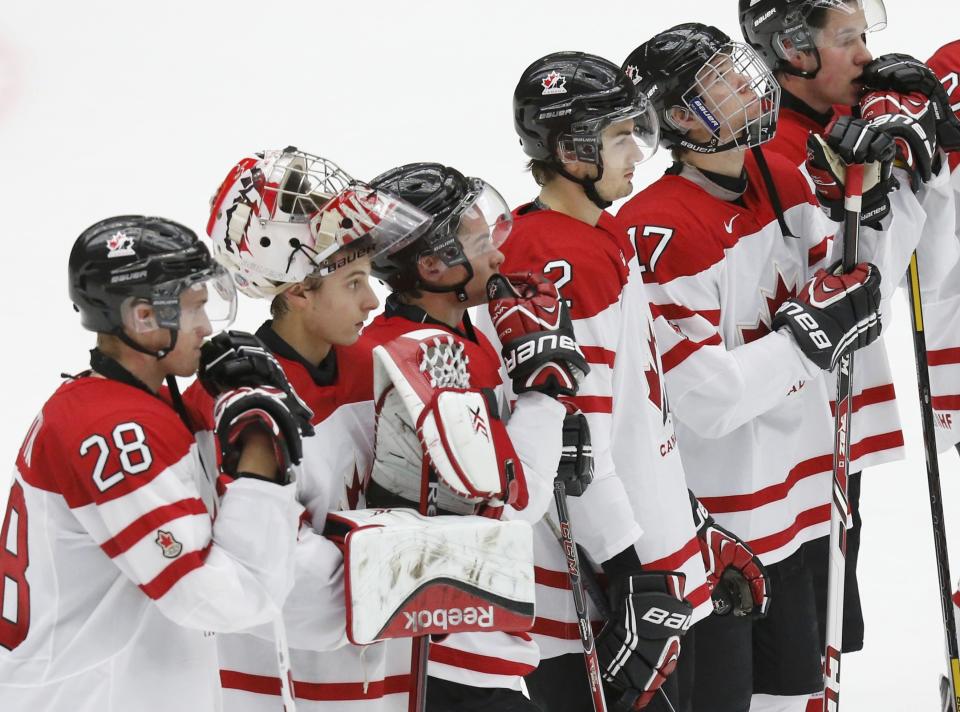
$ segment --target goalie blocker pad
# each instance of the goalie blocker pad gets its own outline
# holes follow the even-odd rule
[[[374,396],[377,406],[378,438],[394,431],[379,428],[390,389],[395,390],[417,435],[427,464],[434,468],[440,480],[459,498],[478,503],[487,503],[497,507],[507,503],[520,510],[526,506],[528,498],[522,467],[503,422],[499,417],[493,392],[488,389],[470,388],[468,361],[463,344],[448,332],[436,329],[424,329],[408,333],[374,349]],[[394,493],[411,492],[410,483],[383,481],[397,476],[381,477],[375,464],[373,479]],[[417,491],[422,469],[410,462],[410,478],[417,478]],[[378,450],[382,447],[389,449],[391,444],[378,442]]]
[[[410,509],[335,512],[328,514],[325,535],[342,546],[344,554],[347,636],[352,644],[363,645],[386,639],[461,632],[529,631],[534,623],[534,592],[532,527],[524,521],[503,522],[473,515],[425,517]]]

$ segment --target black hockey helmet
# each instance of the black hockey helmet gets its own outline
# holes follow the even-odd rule
[[[814,78],[820,70],[819,49],[849,41],[851,32],[859,34],[881,30],[886,26],[886,13],[883,0],[739,0],[740,25],[745,40],[759,53],[771,70],[806,78]],[[860,20],[855,29],[846,28],[838,34],[824,32],[831,11]],[[812,53],[816,60],[816,68],[808,71],[792,65],[790,59],[800,52]]]
[[[470,259],[502,245],[512,226],[512,217],[506,202],[494,188],[479,178],[467,177],[454,168],[437,163],[411,163],[388,170],[372,180],[370,185],[373,189],[391,194],[427,214],[432,220],[430,226],[414,240],[397,250],[381,253],[372,262],[372,274],[386,283],[392,290],[400,292],[416,289],[431,292],[455,292],[460,302],[467,299],[465,288],[474,275]],[[429,255],[438,257],[447,270],[462,267],[465,276],[454,285],[443,286],[427,283],[421,279],[418,265],[420,258]]]
[[[82,326],[91,331],[116,335],[132,348],[162,358],[175,347],[177,330],[188,326],[187,319],[198,315],[220,328],[226,328],[234,319],[236,307],[236,295],[232,282],[224,269],[212,259],[207,248],[189,228],[165,218],[127,215],[105,219],[86,229],[76,240],[70,254],[68,268],[68,292],[75,309],[80,313]],[[141,331],[159,328],[171,329],[171,346],[156,352],[149,351],[131,339],[126,330]],[[200,306],[203,315],[183,314],[179,297],[185,290],[208,288],[205,303]],[[146,303],[152,307],[152,315],[146,322],[134,315],[134,305]]]
[[[595,183],[602,177],[601,132],[610,123],[632,118],[635,122],[634,136],[641,148],[643,161],[655,152],[658,141],[658,124],[645,96],[639,94],[620,68],[606,59],[581,52],[564,51],[551,54],[538,59],[523,72],[513,95],[514,125],[524,152],[530,158],[546,162],[566,178],[582,185],[590,198],[602,208],[610,205],[596,194]],[[571,175],[562,165],[573,161],[580,161],[597,165],[599,173],[595,179],[580,179]]]
[[[654,106],[660,121],[662,144],[684,148],[700,153],[715,153],[733,148],[757,146],[774,135],[779,104],[780,89],[770,71],[756,52],[746,45],[734,41],[718,28],[697,23],[684,23],[663,31],[638,47],[624,60],[623,69],[641,92],[647,95]],[[712,135],[706,143],[693,141],[675,120],[675,110],[699,119]]]

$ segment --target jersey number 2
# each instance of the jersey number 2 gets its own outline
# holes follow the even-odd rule
[[[30,622],[30,591],[26,576],[29,560],[27,545],[27,514],[22,486],[16,480],[11,489],[6,511],[0,533],[0,646],[12,650],[18,646],[27,638]]]

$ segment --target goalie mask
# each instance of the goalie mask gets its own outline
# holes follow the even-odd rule
[[[662,144],[669,147],[678,147],[701,153],[715,153],[732,149],[758,146],[774,136],[780,100],[780,87],[759,55],[747,45],[733,41],[719,29],[696,23],[685,23],[660,33],[634,50],[624,62],[624,70],[641,91],[649,97],[660,119]],[[681,120],[694,118],[708,131],[709,139],[700,141],[693,139]]]
[[[744,38],[763,58],[767,65],[773,70],[805,78],[815,78],[821,66],[819,50],[830,47],[842,47],[860,40],[863,35],[883,29],[886,25],[886,12],[883,0],[739,0],[740,25]],[[801,54],[811,54],[815,60],[815,67],[810,70],[799,69],[791,61],[799,58]]]
[[[191,229],[165,218],[130,215],[105,219],[86,229],[76,240],[70,254],[68,270],[70,298],[80,315],[83,327],[91,331],[115,335],[131,348],[161,359],[174,349],[179,330],[203,329],[213,333],[227,328],[233,321],[236,311],[236,293],[227,272],[212,259],[206,247]],[[170,346],[155,352],[146,349],[131,338],[129,333],[143,333],[157,329],[170,329]]]
[[[495,188],[479,178],[467,177],[452,167],[434,163],[412,163],[389,170],[374,178],[371,184],[376,190],[388,193],[426,213],[433,220],[429,228],[412,241],[381,251],[372,262],[372,274],[398,292],[417,290],[432,292],[454,292],[460,302],[467,301],[466,286],[474,276],[472,262],[497,249],[506,239],[512,227],[512,215],[505,201]],[[448,272],[460,277],[454,284],[443,285],[423,280],[420,271],[420,261],[426,257],[434,257],[441,276]]]
[[[354,180],[331,161],[289,147],[280,151],[266,151],[240,161],[230,172],[213,198],[207,231],[212,240],[214,257],[231,272],[239,289],[253,298],[271,298],[311,276],[324,276],[359,256],[374,257],[382,251],[399,248],[416,238],[429,224],[428,216],[392,196],[380,193]]]

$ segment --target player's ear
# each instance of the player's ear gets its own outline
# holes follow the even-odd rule
[[[791,66],[798,70],[811,72],[817,70],[817,60],[813,52],[802,50],[798,50],[790,39],[784,38],[781,40],[785,58]]]
[[[158,327],[155,316],[154,308],[149,302],[142,300],[131,300],[129,303],[125,304],[121,310],[121,315],[124,326],[128,332],[138,334],[156,330]]]
[[[423,254],[418,257],[417,264],[417,268],[421,279],[428,282],[434,282],[440,277],[445,269],[445,265],[438,256],[431,254]]]
[[[303,283],[298,283],[283,292],[280,296],[286,300],[287,306],[293,309],[304,308],[307,304],[307,290]]]
[[[684,107],[675,105],[667,111],[671,123],[685,133],[701,123],[689,110]]]

